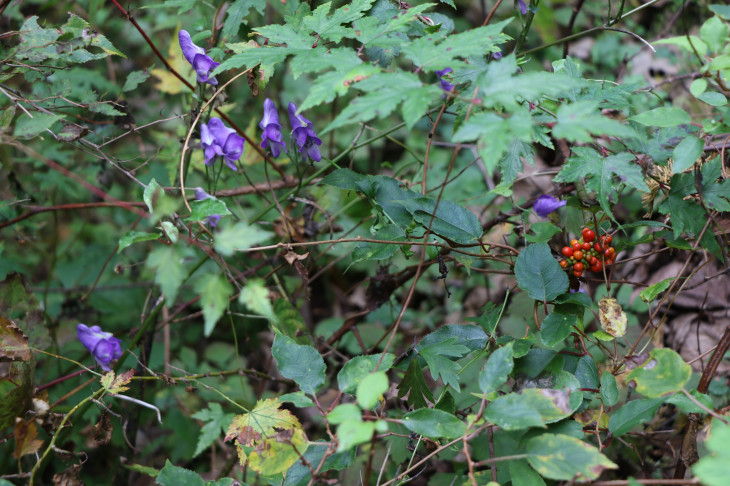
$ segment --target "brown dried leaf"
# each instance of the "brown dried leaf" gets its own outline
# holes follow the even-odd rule
[[[17,418],[14,430],[14,436],[16,443],[16,448],[13,454],[14,458],[18,459],[24,455],[33,454],[37,452],[43,444],[42,440],[37,439],[37,428],[34,422],[27,422]]]
[[[0,316],[0,361],[29,361],[32,355],[28,343],[28,338],[13,321]]]
[[[605,332],[615,337],[621,337],[626,333],[627,321],[627,316],[616,299],[605,297],[599,301],[599,317],[602,328]]]
[[[82,469],[81,464],[75,464],[67,469],[61,472],[56,474],[52,477],[52,481],[54,486],[84,486],[84,482],[80,480],[79,476]]]

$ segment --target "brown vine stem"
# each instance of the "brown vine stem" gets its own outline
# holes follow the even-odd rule
[[[503,0],[497,0],[497,1],[490,11],[483,23],[482,26],[484,26],[488,25],[497,9],[501,5],[502,1]]]
[[[422,194],[425,195],[427,191],[427,178],[428,166],[430,150],[435,132],[446,109],[447,105],[448,98],[444,101],[430,132],[429,132],[423,164],[423,175],[421,183],[422,187]],[[453,86],[447,95],[450,96],[454,89]]]
[[[144,206],[144,202],[138,202],[124,201],[124,206],[114,202],[74,203],[43,207],[44,206],[28,206],[30,211],[8,221],[0,223],[0,229],[10,226],[16,223],[42,213],[54,211],[82,210],[103,207],[120,207],[127,209],[126,205],[133,206]]]
[[[574,25],[576,19],[583,5],[585,0],[579,0],[574,7],[573,6],[571,17],[567,27],[567,32],[572,32]],[[567,58],[570,42],[570,40],[567,40],[563,47],[563,58]]]

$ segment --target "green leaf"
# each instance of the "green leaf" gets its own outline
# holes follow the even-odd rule
[[[512,343],[506,345],[497,349],[491,353],[484,368],[480,373],[478,379],[480,388],[483,394],[488,394],[497,391],[507,380],[514,366]]]
[[[556,480],[570,480],[587,481],[597,479],[605,469],[618,469],[617,465],[612,462],[595,447],[573,437],[560,434],[543,434],[528,440],[526,448],[529,464],[543,477]]]
[[[223,229],[216,234],[215,241],[215,248],[217,252],[224,256],[231,256],[237,251],[244,251],[271,238],[274,234],[268,231],[261,229],[258,225],[251,226],[245,222],[239,222],[232,226]]]
[[[673,173],[679,173],[691,167],[695,164],[702,154],[704,149],[704,142],[699,138],[692,136],[688,136],[677,145],[673,152]]]
[[[515,273],[519,287],[528,292],[531,298],[538,301],[551,301],[568,289],[568,277],[557,261],[552,255],[549,246],[543,243],[536,243],[525,248],[518,257],[515,266]]]
[[[574,314],[568,314],[557,312],[553,312],[546,317],[542,324],[540,334],[541,339],[544,344],[549,347],[553,347],[558,344],[562,343],[564,339],[568,337],[573,330],[573,326],[577,323],[577,316]]]
[[[535,235],[529,234],[525,236],[526,240],[531,243],[547,243],[554,235],[562,232],[563,230],[549,222],[537,222],[530,225],[530,228]]]
[[[600,380],[600,392],[603,403],[607,407],[611,407],[617,403],[619,396],[619,391],[616,382],[615,376],[604,370],[601,375]]]
[[[729,104],[726,96],[718,92],[707,92],[700,94],[697,98],[711,106],[723,106]]]
[[[367,242],[359,244],[351,253],[352,261],[354,263],[365,261],[380,261],[389,259],[398,251],[399,246],[395,244],[384,244]],[[390,224],[379,229],[372,237],[374,239],[388,241],[406,241],[406,236],[402,228],[394,224]]]
[[[708,86],[708,81],[704,78],[700,78],[693,81],[690,86],[690,93],[696,97],[705,92]]]
[[[211,197],[201,200],[191,202],[191,214],[189,218],[186,218],[187,221],[194,221],[205,222],[206,218],[210,216],[217,215],[223,216],[232,214],[228,209],[225,202],[216,198]]]
[[[328,422],[335,425],[350,422],[361,422],[362,411],[353,403],[339,404],[329,413],[325,416]]]
[[[573,147],[571,156],[568,160],[562,167],[560,171],[554,180],[557,182],[575,182],[591,176],[596,173],[600,173],[600,169],[604,160],[597,151],[589,147]]]
[[[311,16],[305,17],[303,23],[308,29],[317,33],[320,37],[337,43],[353,29],[341,26],[341,24],[353,22],[363,16],[375,0],[355,0],[338,9],[330,16],[328,14],[330,10],[332,2],[323,4],[313,11]]]
[[[162,486],[204,486],[205,484],[204,480],[196,473],[190,470],[181,467],[175,466],[171,463],[169,459],[166,459],[165,465],[159,472],[155,480],[156,483]]]
[[[197,456],[213,444],[215,440],[221,437],[230,425],[235,414],[223,413],[221,405],[215,402],[211,402],[206,409],[202,409],[191,416],[194,418],[206,422],[201,429],[193,457]]]
[[[582,388],[595,389],[599,389],[599,373],[597,365],[594,359],[589,355],[583,355],[578,361],[576,366],[575,375],[579,381]]]
[[[301,111],[333,101],[336,96],[343,96],[354,81],[366,78],[380,72],[380,68],[367,64],[359,64],[347,70],[336,70],[319,75],[313,83],[306,98],[299,107]],[[377,115],[374,111],[364,111],[360,114],[355,113],[355,109],[348,108],[354,104],[363,106],[358,97],[349,102],[346,108],[341,111],[337,118],[340,119],[338,125],[344,125],[348,123],[353,123],[358,119],[369,119]],[[333,124],[338,120],[336,119],[319,134],[324,134],[333,128]],[[398,104],[390,107],[388,113],[392,112]]]
[[[194,286],[195,290],[200,296],[199,304],[202,308],[204,319],[204,336],[209,337],[218,321],[228,307],[229,299],[233,293],[233,289],[229,282],[221,276],[216,274],[205,274],[197,279]]]
[[[432,376],[434,380],[441,378],[445,385],[452,386],[458,393],[460,389],[456,372],[461,369],[460,365],[449,358],[454,358],[458,359],[462,357],[471,350],[465,346],[457,344],[458,338],[453,337],[441,342],[422,347],[418,352],[421,357],[426,361]]]
[[[277,363],[278,369],[282,376],[294,380],[305,393],[314,394],[325,382],[325,375],[326,365],[317,350],[307,345],[298,345],[293,339],[281,334],[276,334],[272,349],[272,353]]]
[[[628,432],[636,425],[647,422],[653,418],[654,414],[664,400],[663,398],[657,398],[655,399],[643,399],[630,401],[612,413],[609,422],[609,432],[615,436],[619,436]]]
[[[367,375],[361,380],[357,386],[357,390],[356,395],[358,403],[363,410],[372,410],[379,402],[380,397],[388,390],[389,384],[387,376],[384,371],[378,371]]]
[[[237,34],[241,25],[247,25],[246,18],[253,7],[262,15],[266,7],[266,0],[235,0],[228,8],[226,12],[226,17],[221,34],[222,38],[226,39]]]
[[[726,5],[717,4],[713,4],[708,6],[712,12],[726,20],[730,20],[730,6]]]
[[[175,225],[172,222],[166,221],[161,222],[161,227],[171,243],[175,244],[178,241],[179,231]]]
[[[360,381],[366,376],[375,371],[375,367],[380,359],[381,354],[376,355],[358,356],[348,360],[338,374],[337,379],[339,388],[342,392],[352,394],[356,389]],[[395,358],[393,354],[387,353],[378,369],[381,371],[388,371],[393,365]]]
[[[553,136],[566,139],[573,142],[593,142],[591,134],[598,136],[606,135],[620,137],[631,137],[636,135],[633,129],[614,120],[601,115],[598,101],[581,101],[574,103],[561,105],[557,112],[557,122],[553,130]]]
[[[462,436],[466,431],[466,425],[460,420],[453,415],[438,409],[421,408],[405,415],[402,422],[409,430],[430,438],[454,438]]]
[[[469,244],[480,238],[483,232],[482,227],[477,217],[469,210],[447,200],[441,200],[435,212],[436,202],[432,199],[424,197],[417,197],[401,201],[399,201],[412,216],[415,221],[425,228],[431,225],[431,232],[460,244]]]
[[[279,321],[270,300],[269,293],[264,281],[261,279],[251,279],[246,282],[239,296],[238,302],[257,314],[265,317],[271,321],[275,326]]]
[[[398,386],[398,397],[403,399],[408,393],[407,403],[411,406],[417,409],[424,408],[428,406],[427,400],[433,403],[435,401],[432,393],[426,384],[422,370],[418,363],[418,359],[412,359],[404,376],[401,382]]]
[[[528,388],[519,393],[511,393],[498,397],[489,404],[485,413],[486,419],[508,431],[525,429],[531,427],[545,427],[545,424],[561,420],[573,412],[571,401],[571,391],[567,389],[560,390],[537,388]]]
[[[308,397],[307,397],[303,391],[296,391],[298,392],[289,393],[279,396],[278,398],[282,403],[287,402],[291,403],[295,406],[301,408],[305,408],[315,406],[315,403]]]
[[[686,111],[680,108],[672,107],[660,107],[634,116],[630,118],[632,120],[643,125],[659,127],[671,127],[684,124],[691,124],[691,117]]]
[[[545,482],[539,474],[535,470],[531,468],[526,460],[513,460],[508,462],[509,476],[513,485],[528,486],[545,486]]]
[[[54,114],[38,113],[34,113],[32,118],[26,114],[20,116],[17,120],[14,131],[14,137],[32,138],[44,132],[52,126],[58,121],[65,118]]]
[[[707,45],[713,53],[720,53],[725,45],[728,34],[728,26],[717,16],[713,16],[704,22],[700,29],[700,37]]]
[[[674,405],[685,413],[707,414],[707,410],[713,410],[713,400],[709,395],[700,393],[696,390],[691,390],[690,394],[699,404],[703,405],[704,408],[681,392],[676,393],[666,398],[665,402]]]
[[[347,451],[357,446],[371,441],[377,426],[376,422],[347,421],[339,425],[336,432],[339,442],[337,452]]]
[[[119,240],[117,253],[119,253],[124,249],[133,244],[138,242],[156,240],[162,236],[160,233],[152,233],[140,232],[131,230],[123,236]]]
[[[152,220],[155,221],[174,212],[177,208],[178,205],[176,200],[167,194],[163,187],[154,178],[153,177],[146,187],[143,193],[143,199],[149,210],[152,215]]]
[[[711,432],[705,444],[710,453],[702,458],[692,467],[692,472],[705,486],[725,486],[728,481],[728,465],[730,462],[730,451],[727,446],[730,441],[730,426],[717,420],[713,420]]]
[[[649,303],[653,301],[659,294],[668,289],[672,281],[676,278],[671,277],[651,285],[645,289],[641,291],[639,295],[642,301]]]
[[[182,262],[184,255],[175,244],[171,246],[162,246],[154,249],[149,255],[146,262],[146,266],[155,269],[155,283],[159,285],[168,305],[173,305],[179,288],[183,280],[187,277],[187,272]]]
[[[630,371],[625,380],[634,380],[636,384],[636,391],[649,398],[655,398],[682,389],[691,377],[691,366],[687,364],[677,352],[666,348],[656,348],[651,351],[648,360],[640,366]]]
[[[698,37],[694,35],[682,35],[680,36],[651,41],[653,45],[660,45],[667,44],[676,46],[684,50],[688,53],[694,55],[695,49],[702,55],[708,51],[708,46]]]
[[[470,351],[478,350],[484,348],[489,338],[484,330],[479,326],[469,324],[465,325],[459,324],[448,324],[440,327],[439,329],[424,336],[414,349],[419,352],[423,347],[444,342],[452,338],[456,338],[455,344],[466,346]]]

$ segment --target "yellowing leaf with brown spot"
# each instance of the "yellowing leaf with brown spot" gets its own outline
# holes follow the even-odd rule
[[[683,360],[681,356],[671,349],[655,349],[650,352],[649,358],[640,366],[630,371],[626,377],[627,381],[634,380],[636,384],[636,391],[648,398],[658,398],[668,393],[680,391],[689,380],[691,375],[691,367]]]
[[[627,317],[621,306],[618,304],[617,299],[605,297],[599,301],[599,317],[602,328],[605,332],[615,337],[621,337],[626,333],[627,321]]]
[[[615,469],[619,467],[611,461],[595,447],[574,437],[560,434],[551,434],[547,433],[538,436],[528,441],[527,446],[528,462],[540,475],[546,478],[558,480],[567,480],[588,481],[597,479],[604,469]]]

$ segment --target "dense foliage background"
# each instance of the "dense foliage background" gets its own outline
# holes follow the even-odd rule
[[[556,484],[728,484],[728,350],[730,343],[728,276],[730,7],[705,1],[499,1],[443,0],[434,3],[367,0],[344,2],[166,0],[157,2],[0,0],[0,192],[0,484],[306,485],[311,484],[535,485]]]

